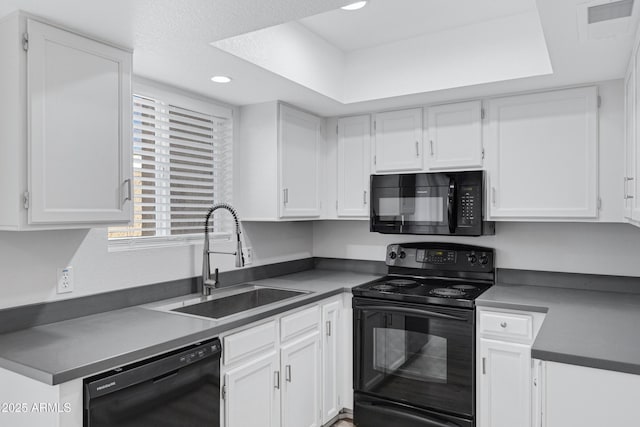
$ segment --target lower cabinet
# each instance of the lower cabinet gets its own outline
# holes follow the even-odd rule
[[[482,362],[482,375],[478,392],[480,411],[479,426],[485,426],[498,427],[529,426],[531,414],[531,384],[530,371],[531,367],[530,346],[523,344],[511,343],[484,339],[480,339],[480,355]]]
[[[477,378],[476,382],[477,410],[477,427],[532,427],[532,391],[533,377],[531,353],[531,346],[544,320],[544,314],[511,310],[478,308],[477,313]]]
[[[320,427],[333,419],[342,409],[343,378],[342,351],[343,338],[341,316],[344,304],[342,295],[265,320],[222,336],[223,345],[222,388],[222,426],[230,427]]]
[[[284,375],[284,380],[282,384],[281,404],[282,412],[282,427],[320,427],[322,423],[320,407],[320,392],[321,388],[320,379],[320,336],[318,331],[293,343],[282,346],[281,351],[281,371]]]
[[[566,427],[570,426],[591,427],[616,426],[639,426],[640,422],[637,413],[640,400],[640,375],[631,374],[547,361],[537,361],[543,366],[541,380],[541,391],[542,403],[538,417],[541,422],[534,427]]]
[[[279,371],[279,358],[277,352],[273,351],[266,355],[230,370],[224,374],[224,411],[225,415],[224,426],[238,426],[275,427],[280,425],[280,401],[279,380],[276,376]]]

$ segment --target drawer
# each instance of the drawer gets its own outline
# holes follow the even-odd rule
[[[500,312],[485,311],[481,311],[479,316],[480,334],[488,334],[508,338],[515,338],[521,340],[533,340],[533,319],[531,315]]]
[[[223,359],[225,365],[232,363],[257,354],[263,353],[268,350],[275,349],[276,339],[276,321],[270,321],[270,322],[247,329],[230,335],[223,338]]]
[[[281,318],[281,324],[280,328],[282,342],[292,339],[308,332],[311,332],[319,329],[320,319],[320,310],[318,306],[314,306],[286,316]]]

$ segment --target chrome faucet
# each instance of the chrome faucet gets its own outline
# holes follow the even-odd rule
[[[202,289],[203,296],[207,296],[211,294],[211,289],[219,287],[218,274],[218,268],[216,268],[213,280],[211,276],[209,255],[213,253],[235,255],[235,267],[243,267],[245,262],[242,251],[242,246],[240,236],[240,224],[236,210],[231,205],[224,203],[219,203],[212,206],[208,211],[205,219],[203,256]],[[214,211],[222,208],[230,212],[234,219],[236,230],[237,246],[235,252],[217,252],[209,250],[209,220]]]

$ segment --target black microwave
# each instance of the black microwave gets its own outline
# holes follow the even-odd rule
[[[484,171],[463,171],[461,172],[424,173],[377,175],[371,175],[370,208],[370,231],[391,234],[449,235],[472,236],[495,234],[495,223],[483,221],[484,203]]]

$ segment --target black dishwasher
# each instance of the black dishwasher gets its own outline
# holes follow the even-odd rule
[[[220,427],[220,365],[221,345],[220,340],[216,338],[149,359],[109,371],[84,380],[84,427]]]

